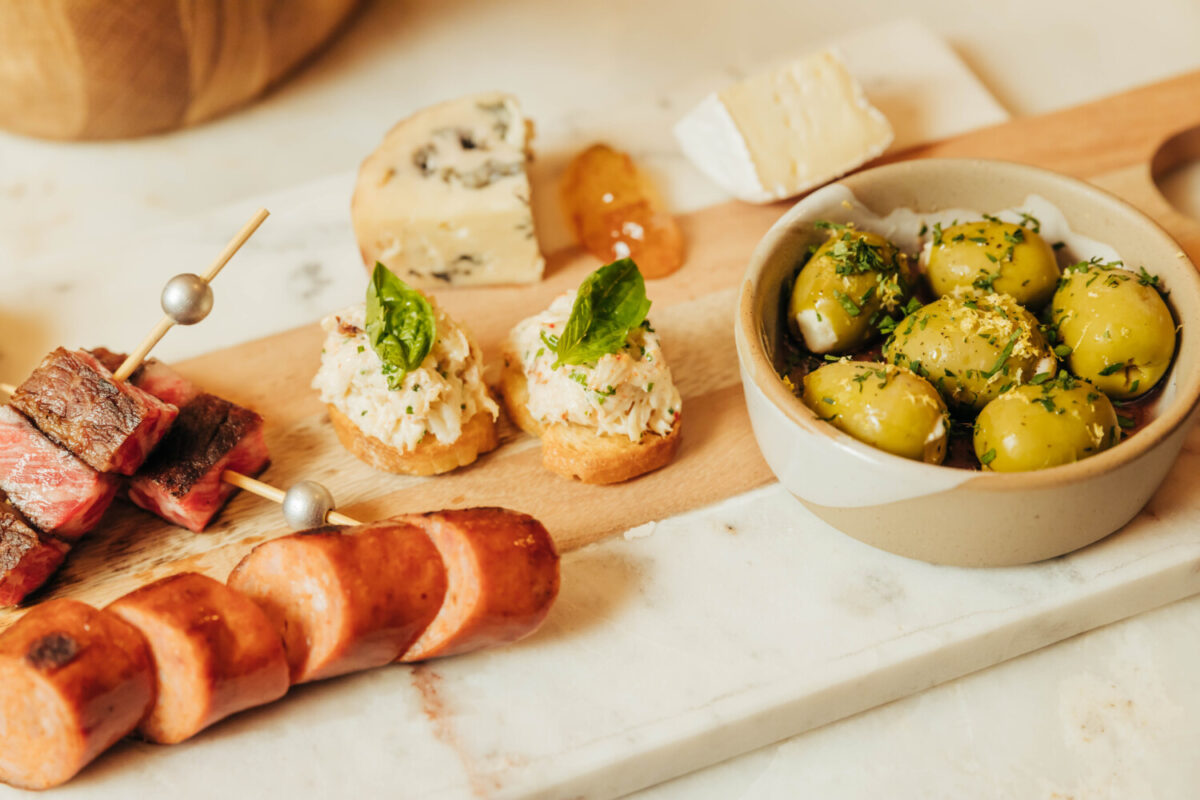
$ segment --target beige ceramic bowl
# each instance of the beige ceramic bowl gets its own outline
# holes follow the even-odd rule
[[[1162,229],[1128,204],[1083,182],[1033,167],[995,161],[928,159],[894,164],[859,173],[807,196],[778,221],[755,249],[741,290],[736,325],[736,339],[744,389],[754,433],[765,459],[782,484],[816,515],[843,532],[869,544],[905,556],[936,563],[977,566],[1015,565],[1061,555],[1099,540],[1122,527],[1142,509],[1175,462],[1200,400],[1200,278],[1177,244]],[[890,455],[851,438],[816,417],[777,377],[772,360],[782,330],[780,293],[809,244],[824,240],[824,232],[814,229],[816,219],[847,220],[846,191],[880,217],[903,207],[923,214],[954,208],[991,212],[1020,206],[1033,194],[1057,206],[1073,231],[1112,246],[1133,268],[1142,265],[1162,278],[1181,328],[1175,362],[1152,422],[1120,445],[1084,461],[1031,473],[985,473],[920,463]]]

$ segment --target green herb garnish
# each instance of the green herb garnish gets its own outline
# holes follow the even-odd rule
[[[997,455],[996,451],[993,447],[979,457],[980,463],[985,466],[995,460]]]
[[[652,303],[646,297],[643,277],[633,259],[625,258],[602,267],[590,275],[579,287],[570,316],[553,349],[557,358],[552,368],[556,369],[563,364],[580,365],[593,363],[603,356],[618,352],[625,344],[630,332],[643,323]]]
[[[382,362],[382,371],[391,390],[399,390],[407,373],[418,368],[431,350],[436,338],[436,319],[431,305],[425,297],[391,272],[381,263],[377,263],[366,293],[365,327],[370,345]]]
[[[856,317],[861,314],[861,308],[846,294],[839,290],[834,290],[835,297],[849,316]]]
[[[989,380],[997,374],[1003,369],[1012,353],[1016,343],[1022,334],[1021,329],[1013,332],[1004,348],[992,368],[984,374],[984,377]]]

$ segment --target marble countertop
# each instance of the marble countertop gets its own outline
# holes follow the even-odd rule
[[[140,141],[67,146],[0,135],[0,270],[6,289],[0,304],[0,374],[61,335],[66,323],[25,326],[14,298],[26,290],[48,299],[96,284],[103,269],[120,270],[120,242],[210,209],[327,178],[332,191],[345,192],[343,177],[404,110],[474,89],[502,86],[518,93],[534,117],[571,109],[592,113],[690,83],[698,73],[737,74],[778,54],[800,52],[845,34],[849,21],[898,18],[897,4],[876,0],[825,3],[766,0],[706,4],[702,14],[689,1],[584,0],[555,4],[526,0],[380,0],[321,59],[255,107],[194,130]],[[1181,798],[1194,796],[1200,767],[1193,755],[1200,738],[1200,690],[1192,667],[1200,656],[1200,599],[1195,597],[1098,630],[642,792],[655,800],[794,797]],[[1146,0],[1140,4],[1070,0],[964,4],[956,0],[915,0],[902,10],[942,35],[1013,114],[1035,114],[1199,67],[1200,7],[1187,0]],[[1200,207],[1200,181],[1191,169],[1164,186],[1173,202],[1195,213]],[[92,317],[72,322],[112,336],[125,329],[97,302]],[[225,329],[176,352],[246,338]],[[310,313],[302,291],[293,299],[301,319],[313,319],[321,309]]]

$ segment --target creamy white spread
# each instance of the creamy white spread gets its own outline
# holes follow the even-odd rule
[[[620,352],[602,356],[593,365],[562,365],[555,369],[556,355],[542,338],[558,337],[566,326],[575,298],[575,292],[568,292],[558,297],[548,309],[517,324],[510,333],[508,351],[519,359],[528,384],[530,414],[543,425],[564,422],[595,428],[601,434],[624,435],[636,443],[646,431],[665,436],[670,432],[681,412],[681,399],[663,355],[659,338],[649,324],[634,328]]]
[[[321,400],[336,407],[365,433],[399,450],[408,452],[432,434],[440,443],[451,444],[460,438],[464,422],[483,410],[496,419],[499,410],[484,384],[482,354],[472,338],[429,298],[436,317],[436,341],[419,368],[406,374],[399,389],[390,389],[382,370],[382,362],[370,345],[365,329],[365,306],[361,304],[347,308],[321,320],[327,335],[322,351],[321,366],[311,385],[320,392]]]

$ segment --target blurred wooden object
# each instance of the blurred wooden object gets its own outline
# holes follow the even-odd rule
[[[0,127],[19,133],[51,139],[105,139],[131,137],[170,130],[204,121],[249,102],[289,73],[335,33],[361,0],[3,0],[0,4]]]

